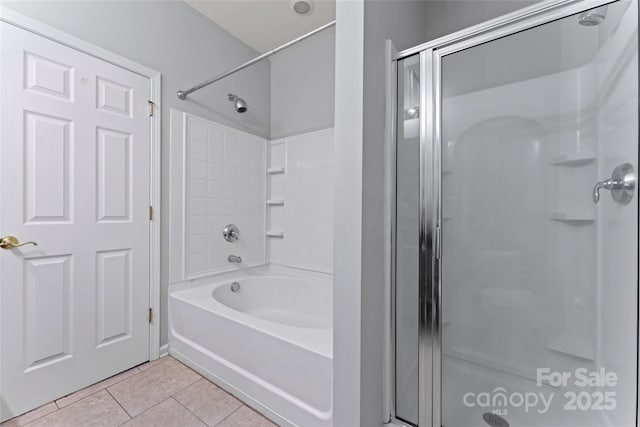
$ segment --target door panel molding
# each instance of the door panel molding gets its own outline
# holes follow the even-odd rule
[[[162,214],[161,207],[161,74],[157,71],[90,43],[86,41],[38,21],[15,12],[5,7],[0,6],[0,22],[12,25],[111,64],[149,79],[150,83],[150,100],[151,104],[150,127],[150,206],[153,206],[153,218],[150,222],[150,295],[149,306],[156,314],[150,323],[149,355],[151,360],[157,359],[160,355],[160,232]],[[42,87],[34,80],[32,90],[46,93],[51,96],[73,98],[73,90],[67,81],[72,78],[64,71],[63,64],[48,64],[55,65],[60,73],[62,87]],[[37,61],[40,57],[34,56],[30,58],[35,68],[39,65]]]

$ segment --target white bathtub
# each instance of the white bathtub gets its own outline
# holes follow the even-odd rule
[[[332,425],[332,282],[324,275],[307,276],[276,273],[265,270],[227,274],[214,282],[183,289],[179,285],[170,291],[169,304],[170,330],[169,353],[189,365],[281,425],[295,425],[307,427]],[[238,292],[230,291],[233,281],[240,285]]]

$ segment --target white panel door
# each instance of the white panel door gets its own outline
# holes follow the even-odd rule
[[[1,310],[0,419],[7,419],[117,373],[149,359],[149,128],[148,105],[150,83],[148,79],[73,49],[5,23],[1,23],[1,100],[0,236],[13,235],[21,241],[35,241],[39,244],[0,250],[0,306]]]

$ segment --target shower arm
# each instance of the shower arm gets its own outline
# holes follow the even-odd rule
[[[227,71],[217,75],[208,80],[196,85],[189,89],[185,90],[179,90],[177,93],[178,99],[185,100],[188,95],[192,93],[246,68],[262,60],[274,55],[282,50],[294,45],[317,33],[336,25],[336,21],[334,20],[312,31],[267,52],[240,65]]]

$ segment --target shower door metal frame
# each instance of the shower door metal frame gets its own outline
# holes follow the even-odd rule
[[[420,55],[420,141],[419,264],[419,345],[419,394],[418,427],[441,427],[442,419],[441,409],[442,401],[441,385],[442,379],[442,332],[441,233],[441,127],[442,119],[441,66],[443,57],[466,49],[574,15],[593,8],[616,2],[621,0],[547,0],[523,9],[400,52],[392,59],[397,83],[398,61],[414,55]],[[391,326],[390,347],[395,349],[395,285],[395,261],[392,265],[390,282],[392,287],[391,294],[392,309],[389,321]],[[409,425],[396,417],[395,402],[395,366],[391,366],[392,387],[390,407],[392,412],[390,416],[392,422],[405,426]],[[398,101],[397,96],[387,101],[393,103],[390,120],[399,128],[397,121]],[[396,258],[396,241],[391,240],[391,259]],[[393,141],[394,153],[397,148],[398,136],[396,131]],[[394,217],[391,235],[393,240],[396,236]],[[390,362],[395,363],[395,357],[391,357]],[[396,94],[401,89],[396,86]],[[637,372],[640,376],[640,365]]]

